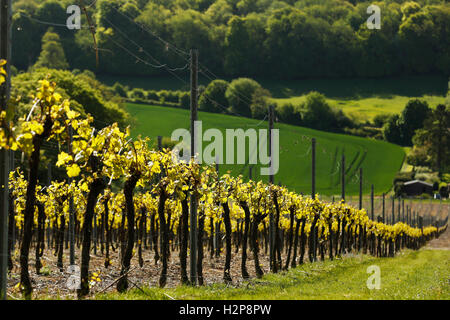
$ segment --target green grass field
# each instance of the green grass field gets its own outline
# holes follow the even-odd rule
[[[405,250],[393,258],[377,258],[361,255],[331,261],[308,263],[286,272],[278,274],[268,274],[259,280],[252,280],[236,288],[228,287],[223,284],[216,284],[198,288],[182,286],[173,289],[145,288],[141,290],[134,289],[125,294],[114,293],[98,295],[95,299],[106,300],[152,300],[156,299],[163,300],[173,299],[180,300],[334,300],[358,299],[363,300],[382,300],[386,299],[399,300],[450,300],[450,286],[449,282],[450,272],[450,250],[436,250],[422,249],[418,251]],[[369,276],[367,268],[373,265],[380,267],[380,276],[381,282],[380,289],[369,290],[366,283]]]
[[[389,143],[352,136],[330,133],[299,127],[283,124],[276,124],[275,128],[280,129],[280,171],[275,177],[275,183],[280,182],[293,190],[307,194],[311,193],[311,145],[310,138],[315,137],[317,141],[317,193],[326,195],[340,194],[340,160],[343,153],[346,157],[346,188],[347,194],[357,194],[359,185],[357,174],[360,167],[364,168],[364,193],[370,192],[370,184],[374,184],[376,193],[386,192],[391,189],[393,176],[401,168],[405,155],[402,148]],[[155,141],[158,135],[169,137],[176,128],[189,128],[189,110],[134,104],[128,104],[127,109],[134,119],[134,124],[132,128],[132,136],[147,136]],[[267,129],[268,123],[251,119],[210,113],[199,112],[199,120],[203,120],[203,132],[209,128],[227,129],[241,128],[245,130],[252,128]],[[229,171],[234,175],[242,174],[246,179],[250,173],[247,165],[223,165],[220,169],[221,174]],[[261,179],[268,182],[268,176],[260,177],[257,166],[253,171],[253,179]]]
[[[367,120],[371,121],[376,115],[383,114],[400,114],[403,110],[411,97],[407,96],[392,96],[390,97],[374,97],[355,99],[332,99],[328,98],[327,100],[330,106],[343,110],[346,115],[359,121],[364,122]],[[444,103],[446,97],[442,96],[432,96],[426,95],[417,98],[427,101],[430,107],[434,108],[439,104]],[[279,104],[290,103],[297,105],[301,104],[305,99],[305,95],[288,98],[271,99]]]

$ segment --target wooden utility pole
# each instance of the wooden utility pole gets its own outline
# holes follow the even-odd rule
[[[158,136],[157,138],[158,148],[159,151],[162,151],[162,136]]]
[[[344,202],[345,202],[345,154],[342,155],[341,166],[341,197]]]
[[[360,167],[359,172],[359,209],[361,210],[363,206],[363,169],[364,168]]]
[[[0,300],[6,300],[7,271],[8,271],[7,257],[8,235],[8,218],[9,192],[8,187],[10,160],[10,151],[4,149],[0,151]],[[10,80],[11,52],[11,21],[12,13],[11,0],[1,0],[0,3],[0,58],[6,60],[5,70],[7,74],[5,80],[0,89],[0,111],[5,111],[10,97],[10,92],[11,84]]]
[[[274,218],[272,209],[269,209],[269,245],[270,267],[270,271],[274,271],[275,259],[275,255],[274,248],[275,250],[274,241],[275,240],[274,233]],[[272,168],[272,133],[274,124],[274,120],[273,105],[269,105],[268,115],[269,121],[269,144],[270,164]],[[272,173],[272,169],[271,169],[269,177],[269,183],[272,184],[274,183],[274,177]]]
[[[374,186],[372,183],[371,188],[371,220],[374,221],[375,221],[374,218]]]
[[[198,118],[197,110],[198,104],[198,52],[195,48],[190,51],[191,57],[190,66],[191,64],[191,83],[190,106],[190,118],[191,126],[190,124],[191,144],[191,158],[195,157],[197,151],[197,146],[195,132],[195,122]],[[197,205],[196,194],[193,192],[190,197],[190,278],[191,284],[195,286],[197,283]]]
[[[312,138],[312,180],[312,188],[311,195],[312,199],[315,199],[316,193],[316,139],[314,138]]]
[[[312,137],[311,143],[312,141],[312,147],[311,145],[312,151],[312,183],[311,198],[314,200],[316,197],[316,139]],[[312,248],[313,254],[313,261],[316,261],[317,236],[318,235],[317,230],[317,226],[315,226],[310,232],[312,237],[312,241],[310,242],[312,246],[311,250]]]
[[[402,222],[405,222],[405,209],[404,200],[403,198],[401,203],[402,205],[402,217],[401,215]]]
[[[75,217],[74,202],[72,194],[71,194],[69,198],[69,240],[70,246],[69,244],[70,265],[75,265]],[[73,129],[71,125],[69,125],[69,139],[68,150],[69,154],[72,154],[73,132]],[[69,184],[71,184],[73,180],[72,178],[69,178]]]
[[[269,120],[269,148],[270,158],[270,162],[271,168],[273,163],[272,158],[273,154],[272,145],[272,134],[274,126],[274,109],[273,105],[269,105],[269,116],[268,114]],[[272,169],[271,169],[269,177],[269,183],[272,184],[274,183],[274,177]]]
[[[392,219],[391,224],[394,225],[395,223],[395,200],[394,196],[391,196],[392,204]]]
[[[220,233],[220,225],[221,225],[220,221],[216,221],[215,224],[215,233],[214,242],[215,256],[218,257],[219,257],[220,253],[220,238],[221,240]],[[217,181],[221,180],[220,179],[219,174],[219,166],[218,161],[216,161],[216,165]]]

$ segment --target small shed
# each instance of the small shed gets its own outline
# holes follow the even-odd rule
[[[403,189],[407,196],[418,196],[425,193],[432,195],[433,193],[433,185],[419,180],[412,180],[414,181],[409,181],[404,183],[404,187]]]

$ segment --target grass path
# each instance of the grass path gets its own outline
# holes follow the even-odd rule
[[[237,300],[265,300],[356,299],[373,300],[394,299],[406,300],[415,299],[450,299],[450,250],[438,250],[422,249],[418,251],[405,250],[394,258],[376,258],[364,255],[350,256],[338,260],[312,263],[308,263],[293,270],[277,274],[268,274],[261,279],[242,284],[236,288],[227,287],[221,283],[200,288],[186,287],[181,286],[173,289],[145,288],[141,291],[136,289],[122,295],[116,293],[96,296],[97,299],[167,299],[171,298],[186,300],[194,299]],[[373,265],[379,266],[381,273],[381,290],[368,290],[366,283],[368,277],[367,268]]]

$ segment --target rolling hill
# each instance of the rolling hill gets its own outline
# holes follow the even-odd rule
[[[275,182],[283,184],[293,190],[307,194],[311,193],[311,144],[310,140],[313,136],[317,141],[317,178],[316,187],[317,193],[325,195],[340,194],[340,173],[341,157],[344,152],[346,159],[346,190],[348,195],[357,194],[359,185],[358,170],[361,166],[364,170],[363,184],[365,193],[369,192],[371,184],[374,184],[376,193],[386,192],[391,189],[393,176],[401,168],[405,155],[401,147],[381,141],[372,140],[353,136],[324,132],[306,128],[277,123],[274,127],[280,129],[280,168],[278,173],[275,177]],[[150,137],[155,142],[158,135],[169,137],[175,129],[182,128],[189,129],[189,110],[129,103],[126,110],[131,114],[134,120],[131,130],[133,136],[141,135]],[[250,128],[261,129],[266,129],[269,124],[257,120],[218,114],[199,112],[199,120],[203,120],[203,132],[210,128],[216,128],[221,130],[241,128],[245,130]],[[223,165],[219,168],[221,173],[228,171],[234,175],[242,174],[247,179],[249,175],[249,169],[247,165]],[[262,179],[268,182],[268,176],[259,177],[259,170],[254,169],[253,179]]]

